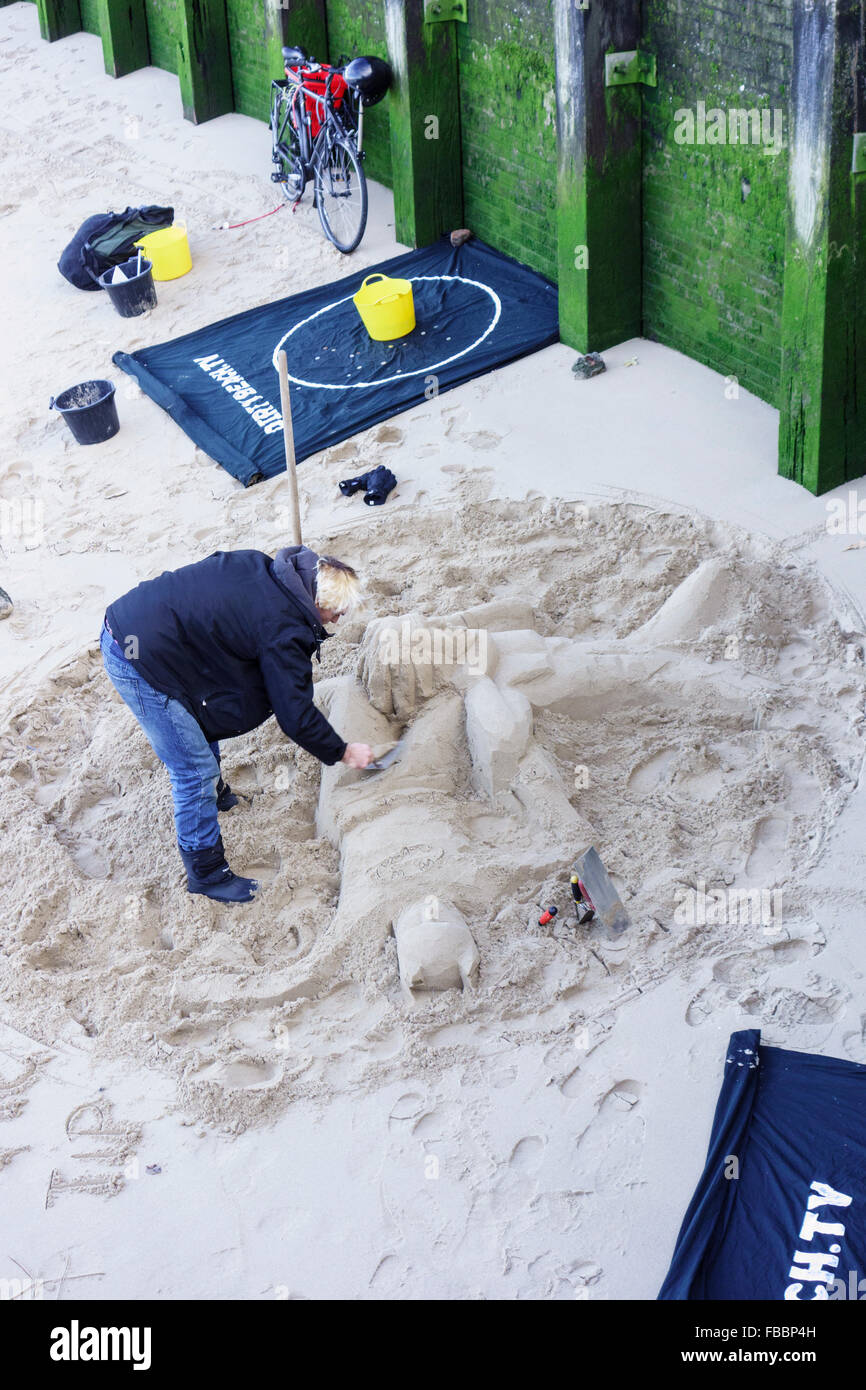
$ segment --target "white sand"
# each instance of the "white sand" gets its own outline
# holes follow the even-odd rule
[[[772,476],[773,411],[748,397],[726,402],[719,377],[649,343],[607,353],[608,376],[574,384],[567,349],[550,349],[310,460],[299,470],[306,540],[359,564],[370,577],[368,610],[329,646],[319,696],[344,734],[386,743],[409,728],[405,758],[378,779],[320,767],[269,726],[224,746],[226,776],[246,801],[223,821],[231,863],[265,882],[259,902],[232,911],[184,894],[164,771],[102,673],[95,641],[104,604],[138,579],[223,548],[286,542],[286,484],[279,478],[244,492],[125,379],[119,379],[120,434],[99,449],[81,450],[46,408],[49,395],[89,375],[119,376],[109,357],[347,271],[308,209],[229,234],[207,229],[272,207],[264,128],[236,116],[196,129],[181,122],[175,79],[150,69],[115,84],[102,76],[99,42],[84,34],[50,47],[37,41],[34,7],[15,4],[0,15],[7,133],[0,242],[8,308],[3,496],[41,502],[43,529],[4,537],[2,582],[17,603],[1,630],[4,968],[0,977],[0,1169],[15,1206],[8,1255],[50,1283],[45,1296],[653,1298],[702,1160],[728,1032],[761,1026],[765,1042],[866,1059],[860,1016],[863,655],[857,597],[863,557],[823,534],[824,503]],[[143,201],[171,201],[190,224],[194,272],[160,289],[157,311],[131,322],[61,281],[43,242],[53,221],[57,250],[88,212]],[[436,893],[453,900],[470,925],[482,959],[474,989],[405,998],[390,924],[408,903]],[[409,617],[415,626],[479,629],[489,642],[486,674],[383,667],[380,631]],[[570,858],[592,840],[602,852],[633,920],[620,943],[567,922]],[[674,911],[686,887],[781,890],[782,925],[686,926]],[[339,496],[336,481],[384,457],[402,482],[381,513]],[[48,154],[29,122],[48,74],[70,93]],[[388,196],[377,189],[371,228],[353,267],[390,254]],[[563,915],[550,935],[537,925],[539,906],[555,900]],[[19,354],[35,322],[52,326],[37,352]],[[513,713],[491,733],[495,700]]]

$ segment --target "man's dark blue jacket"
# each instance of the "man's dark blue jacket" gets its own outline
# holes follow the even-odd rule
[[[347,745],[313,703],[312,656],[329,635],[320,623],[312,597],[317,555],[305,547],[288,547],[274,558],[255,550],[223,552],[143,582],[108,607],[106,621],[121,650],[143,679],[157,690],[176,699],[193,714],[210,741],[244,734],[274,714],[285,735],[329,766],[341,760]]]

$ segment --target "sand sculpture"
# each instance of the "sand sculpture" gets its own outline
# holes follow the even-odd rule
[[[238,913],[184,894],[174,853],[167,779],[124,707],[113,698],[93,650],[62,666],[12,718],[0,766],[0,787],[8,844],[0,906],[6,927],[5,1014],[35,1038],[130,1055],[176,1074],[189,1106],[241,1128],[300,1094],[315,1096],[431,1062],[423,1030],[456,1019],[472,1020],[472,1031],[524,1018],[556,1047],[564,1029],[603,1039],[615,1002],[675,972],[696,980],[685,1021],[696,1027],[751,981],[748,1007],[761,1012],[773,975],[725,968],[708,986],[700,968],[720,950],[780,961],[813,909],[803,879],[861,768],[863,656],[824,584],[764,543],[724,535],[691,519],[604,507],[594,514],[592,546],[576,545],[572,526],[550,507],[474,503],[464,515],[428,514],[429,541],[440,562],[427,573],[401,551],[399,516],[384,518],[365,541],[375,613],[329,647],[317,696],[334,724],[382,749],[404,738],[400,761],[381,774],[318,766],[269,725],[225,746],[227,776],[245,800],[223,820],[233,860],[264,883],[260,900]],[[632,920],[625,945],[611,946],[567,920],[568,866],[592,842],[599,848]],[[480,958],[477,970],[467,942],[431,967],[403,966],[414,997],[410,1008],[400,976],[400,924],[408,908],[434,898],[461,916]],[[784,939],[735,921],[716,932],[678,918],[680,904],[704,886],[707,893],[757,887],[785,892]],[[842,984],[815,976],[814,988],[772,995],[789,1044],[808,1047],[845,1002]],[[562,915],[551,931],[537,926],[541,906],[559,900]],[[512,531],[521,535],[521,582],[511,584]],[[473,537],[473,569],[461,564],[468,532]],[[534,607],[511,592],[537,592]]]

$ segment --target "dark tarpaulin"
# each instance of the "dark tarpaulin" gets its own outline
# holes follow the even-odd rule
[[[662,1300],[824,1300],[866,1298],[866,1064],[760,1045],[760,1030],[746,1030],[732,1035],[705,1168],[680,1230],[671,1266],[659,1295]]]
[[[280,345],[286,349],[290,377],[295,448],[298,461],[425,400],[558,340],[557,290],[549,281],[475,239],[454,249],[447,237],[429,247],[407,253],[337,281],[236,315],[167,343],[113,357],[204,451],[246,486],[285,469],[276,355]],[[417,326],[409,336],[389,344],[371,341],[351,300],[365,278],[377,272],[412,280]]]

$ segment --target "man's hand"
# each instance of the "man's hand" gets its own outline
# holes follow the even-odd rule
[[[362,743],[349,743],[341,761],[351,767],[357,769],[365,769],[374,757],[372,747]]]

